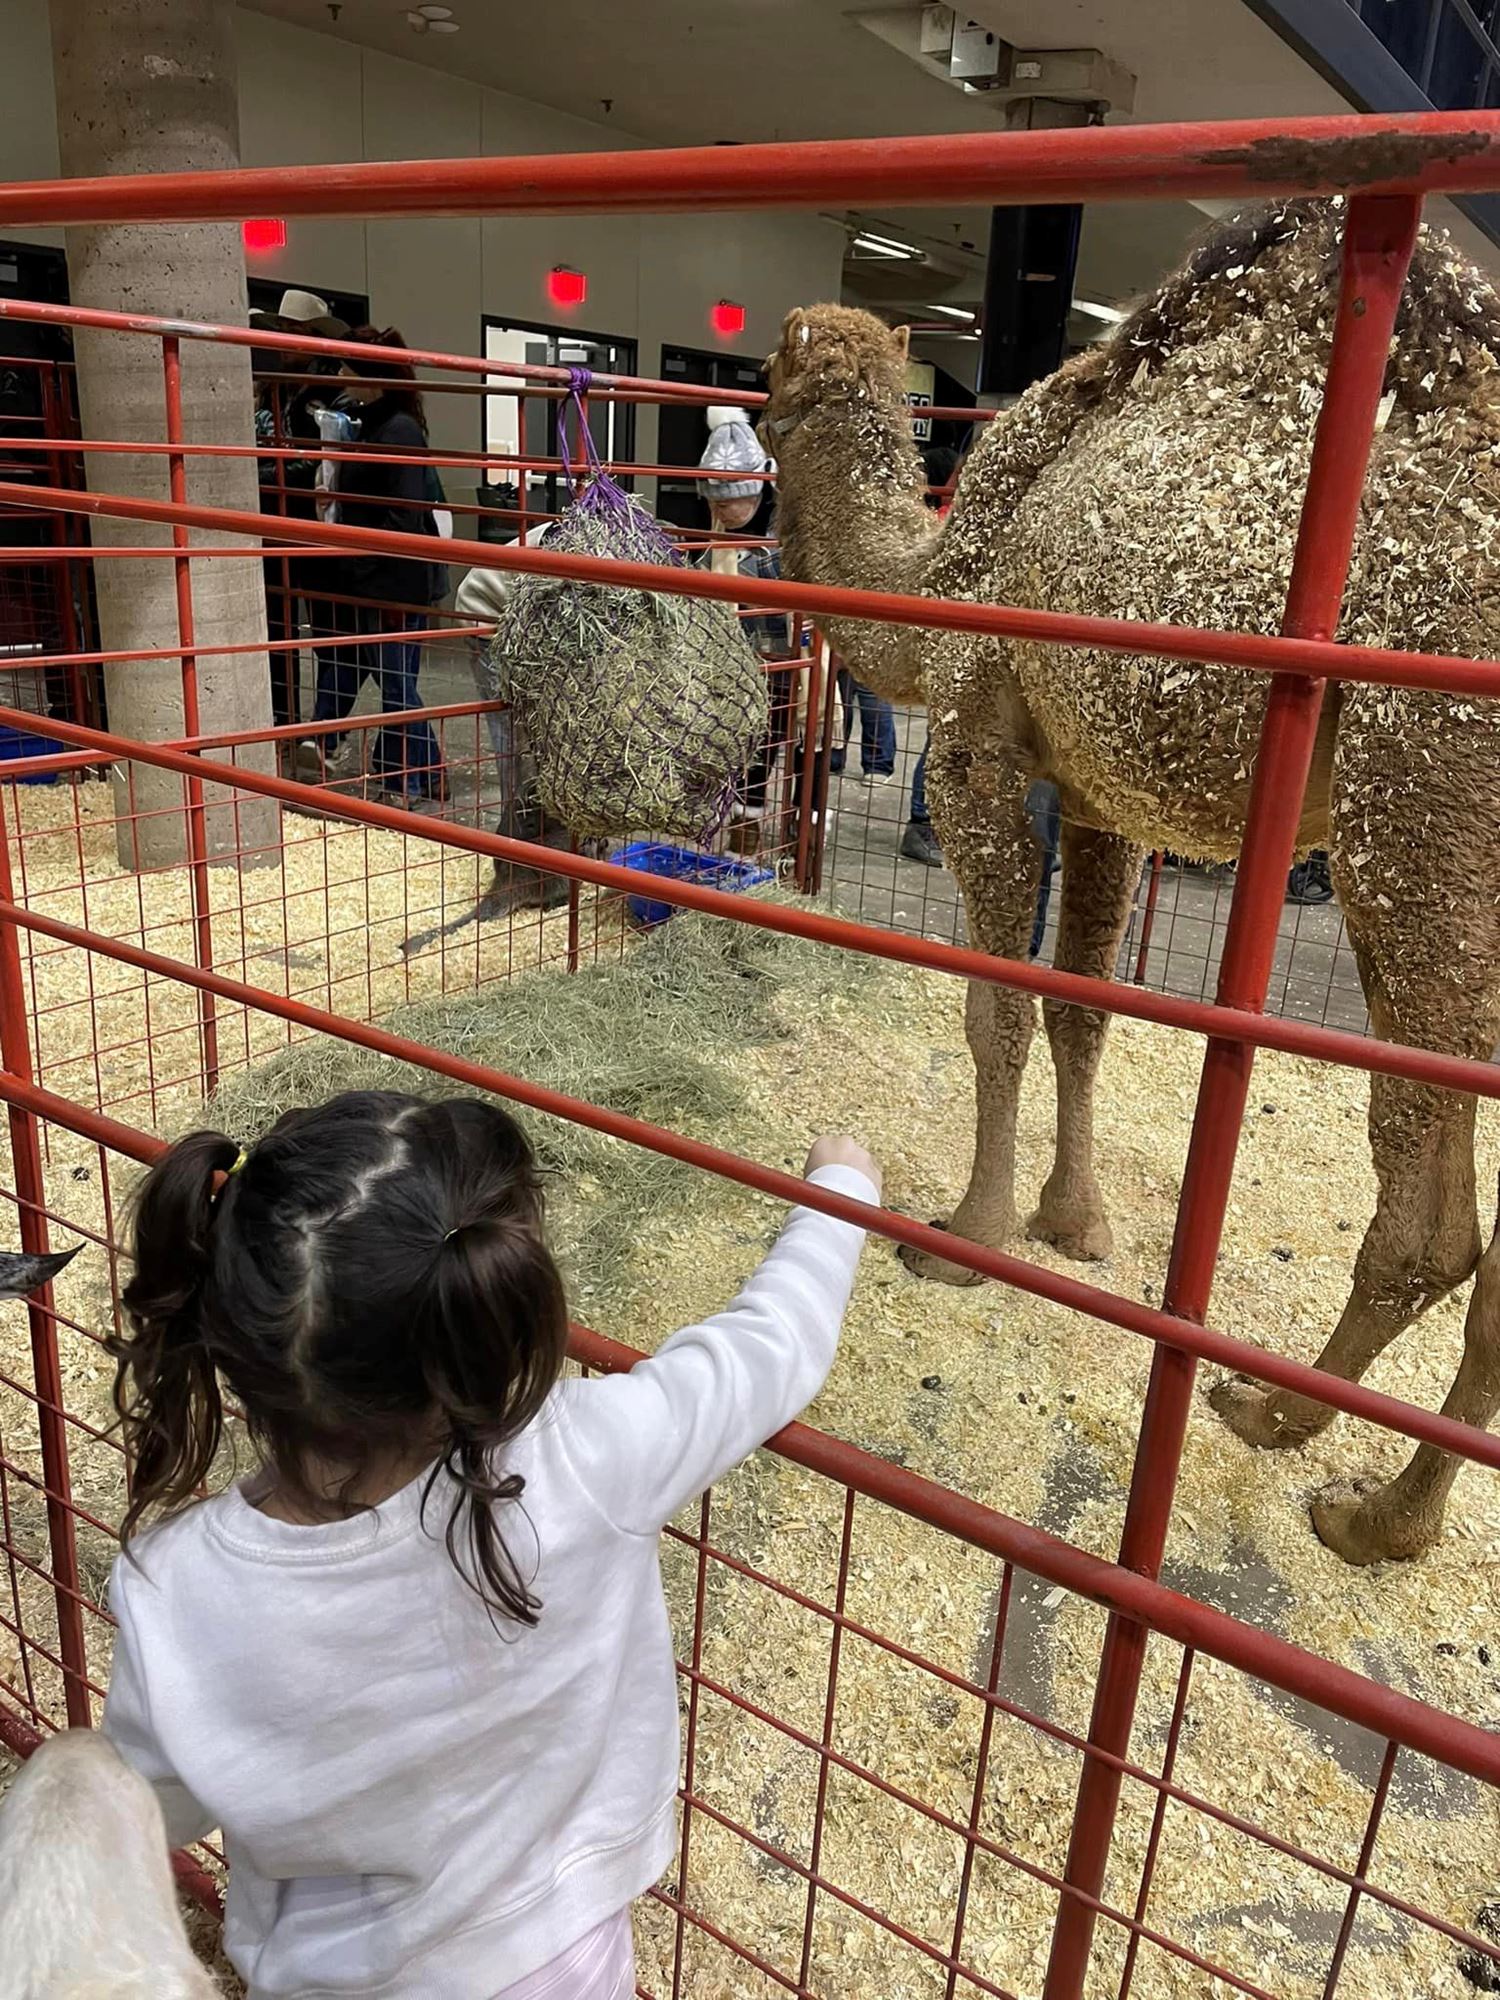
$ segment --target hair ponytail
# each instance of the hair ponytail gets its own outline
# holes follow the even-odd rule
[[[286,1113],[243,1164],[233,1141],[201,1131],[173,1146],[147,1178],[135,1209],[136,1270],[123,1295],[130,1331],[110,1345],[118,1364],[116,1397],[136,1475],[123,1530],[127,1538],[148,1511],[188,1505],[210,1474],[224,1434],[223,1384],[280,1493],[310,1522],[356,1513],[365,1472],[410,1463],[414,1474],[430,1466],[423,1504],[441,1490],[448,1551],[459,1573],[492,1614],[534,1625],[539,1608],[526,1575],[505,1544],[506,1504],[520,1500],[524,1483],[505,1450],[538,1415],[562,1368],[568,1327],[564,1287],[546,1242],[543,1197],[533,1153],[519,1125],[492,1099],[427,1100],[372,1090]]]
[[[114,1396],[134,1477],[120,1534],[127,1542],[148,1510],[181,1507],[201,1487],[218,1452],[223,1430],[222,1400],[202,1321],[202,1293],[212,1267],[212,1229],[215,1221],[217,1173],[228,1173],[239,1156],[235,1143],[219,1132],[200,1131],[175,1143],[148,1174],[135,1203],[135,1272],[121,1294],[130,1329],[105,1343],[117,1365]]]
[[[520,1499],[525,1481],[500,1463],[500,1448],[534,1420],[558,1378],[566,1351],[567,1311],[563,1283],[544,1241],[540,1187],[528,1152],[512,1163],[509,1213],[466,1224],[461,1218],[441,1244],[434,1279],[434,1310],[422,1337],[424,1375],[448,1442],[423,1498],[429,1497],[440,1468],[457,1488],[445,1533],[447,1552],[460,1574],[488,1605],[522,1624],[535,1626],[540,1605],[500,1529],[499,1506]]]

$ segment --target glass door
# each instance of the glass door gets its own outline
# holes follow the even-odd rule
[[[524,495],[527,511],[558,512],[561,494],[557,474],[528,470],[523,474],[503,459],[556,459],[559,455],[560,400],[493,392],[483,398],[483,449],[497,461],[487,466],[486,477],[495,486],[514,485]],[[570,329],[486,317],[483,324],[484,357],[489,360],[588,370],[596,374],[634,374],[637,349],[633,341]],[[588,405],[589,427],[598,456],[606,460],[629,460],[634,450],[634,406],[595,398]]]

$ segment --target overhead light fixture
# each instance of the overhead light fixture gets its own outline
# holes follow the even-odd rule
[[[974,312],[942,304],[930,304],[925,310],[968,323],[972,325],[977,317]]]
[[[1072,310],[1108,324],[1117,324],[1123,322],[1128,316],[1126,312],[1118,308],[1094,301],[1075,298],[1072,302]]]
[[[549,272],[547,280],[547,292],[550,300],[554,305],[562,307],[578,307],[585,303],[587,298],[587,279],[585,274],[570,267],[558,264]]]
[[[743,332],[746,322],[746,309],[738,303],[722,298],[711,308],[710,319],[714,331],[722,337],[733,337]]]
[[[872,256],[910,261],[924,261],[924,253],[918,248],[902,241],[860,231],[852,237],[852,248]]]
[[[453,9],[443,5],[423,4],[407,12],[408,25],[414,33],[452,34],[459,31],[460,24],[453,16]]]

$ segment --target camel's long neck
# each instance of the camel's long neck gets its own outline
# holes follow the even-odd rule
[[[922,499],[923,479],[903,408],[899,417],[867,401],[817,408],[783,439],[778,479],[778,529],[785,573],[799,581],[906,594],[919,594],[939,536],[938,523]],[[858,680],[891,698],[909,697],[919,692],[919,629],[836,619],[828,624],[828,637]]]

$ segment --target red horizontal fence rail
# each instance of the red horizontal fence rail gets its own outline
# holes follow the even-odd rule
[[[1177,659],[1279,674],[1307,675],[1495,697],[1500,694],[1500,663],[1292,637],[1252,634],[908,596],[833,586],[780,582],[564,553],[541,546],[497,545],[455,537],[441,545],[448,562],[713,599],[763,610],[795,612],[812,619],[855,619]],[[209,528],[271,542],[295,542],[302,551],[322,548],[432,560],[434,544],[429,536],[308,521],[289,522],[282,516],[0,481],[0,504],[28,501],[68,512]]]
[[[902,1651],[848,1618],[843,1595],[856,1494],[957,1535],[1006,1564],[994,1634],[985,1720],[1009,1711],[995,1686],[1014,1565],[1105,1606],[1110,1619],[1087,1740],[1052,1732],[1084,1755],[1067,1868],[1060,1876],[1006,1853],[979,1830],[986,1733],[965,1850],[964,1896],[978,1851],[1016,1862],[1058,1898],[1045,2000],[1078,2000],[1095,1961],[1093,1927],[1101,1914],[1128,1933],[1122,2000],[1144,1941],[1260,2000],[1268,1990],[1207,1961],[1144,1922],[1166,1801],[1179,1798],[1328,1873],[1348,1891],[1323,1993],[1338,1987],[1362,1899],[1374,1899],[1495,1958],[1495,1950],[1367,1879],[1400,1745],[1494,1785],[1500,1775],[1500,1738],[1164,1588],[1158,1578],[1197,1360],[1209,1359],[1495,1468],[1500,1439],[1230,1339],[1204,1326],[1254,1049],[1266,1046],[1490,1097],[1500,1096],[1497,1067],[1264,1017],[1274,931],[1325,678],[1500,696],[1500,663],[1338,645],[1332,639],[1397,302],[1423,195],[1500,187],[1500,117],[1469,114],[1415,119],[1328,119],[494,161],[394,163],[0,187],[0,223],[219,219],[271,206],[290,214],[538,213],[974,200],[1052,201],[1348,191],[1343,288],[1282,636],[1273,637],[748,579],[452,540],[449,561],[710,598],[756,608],[1199,661],[1273,675],[1216,1004],[1179,1000],[699,889],[339,796],[222,763],[205,752],[272,738],[274,731],[152,747],[76,725],[45,725],[71,752],[38,764],[73,769],[85,753],[156,766],[186,780],[189,806],[209,781],[558,875],[734,920],[1204,1034],[1209,1039],[1162,1310],[1146,1307],[883,1210],[871,1211],[738,1156],[223,975],[202,936],[197,966],[27,909],[0,880],[0,1000],[10,1021],[0,1093],[31,1136],[17,1152],[22,1211],[44,1220],[34,1163],[38,1117],[131,1152],[129,1132],[37,1089],[27,1073],[18,935],[23,930],[194,988],[203,1005],[206,1067],[213,1000],[222,999],[409,1060],[789,1201],[800,1200],[1153,1341],[1155,1352],[1118,1563],[1112,1564],[849,1447],[793,1426],[775,1448],[847,1489],[843,1552],[833,1626],[823,1737],[802,1733],[820,1766],[812,1861],[803,1863],[724,1816],[693,1779],[701,1694],[733,1696],[703,1668],[701,1613],[709,1562],[770,1583],[709,1541],[709,1499],[696,1538],[698,1608],[690,1660],[681,1891],[661,1899],[789,1991],[807,1994],[816,1899],[829,1896],[875,1921],[977,1991],[1005,1991],[962,1964],[963,1900],[945,1951],[849,1896],[822,1868],[819,1842],[830,1769],[857,1769],[830,1742],[843,1634]],[[1339,1870],[1173,1785],[1171,1771],[1196,1654],[1209,1654],[1381,1735],[1386,1749],[1355,1868]],[[794,1982],[685,1905],[686,1866],[695,1824],[726,1824],[807,1886],[800,1976]],[[0,481],[0,503],[168,525],[181,577],[193,526],[297,548],[432,559],[431,539],[182,504],[180,440],[169,426],[173,502]],[[1146,1633],[1159,1632],[1186,1649],[1162,1775],[1144,1773],[1129,1759]],[[13,315],[159,338],[168,357],[188,338],[335,355],[349,345],[128,315],[21,307]],[[1156,1787],[1156,1814],[1133,1917],[1102,1898],[1122,1777]],[[469,392],[557,395],[568,372],[393,349],[384,358],[482,376]],[[39,1397],[52,1521],[70,1530],[66,1443],[54,1385]],[[621,400],[712,400],[718,392],[605,375],[592,393]],[[579,1330],[574,1353],[591,1366],[627,1366],[634,1356]],[[71,1634],[61,1645],[71,1707],[88,1692]],[[79,1594],[55,1563],[59,1621]],[[189,606],[180,635],[185,677],[194,659]],[[25,729],[37,719],[0,707],[0,723]],[[682,1930],[677,1931],[673,1991],[682,1983]],[[808,714],[819,712],[816,663]]]
[[[1091,130],[952,135],[488,159],[376,162],[0,184],[0,227],[238,219],[272,208],[285,216],[424,216],[793,208],[870,203],[913,206],[938,201],[1008,205],[1132,199],[1226,199],[1355,191],[1443,194],[1478,193],[1500,185],[1500,125],[1494,115],[1478,112],[1367,117],[1346,116],[1127,126]]]

